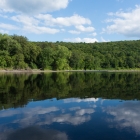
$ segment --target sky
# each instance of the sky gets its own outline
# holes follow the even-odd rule
[[[84,42],[88,43],[99,42],[105,42],[127,40],[140,40],[140,0],[0,0],[0,33],[4,34],[5,33],[11,35],[15,34],[25,36],[31,41],[45,41],[54,42],[58,41],[69,42]]]

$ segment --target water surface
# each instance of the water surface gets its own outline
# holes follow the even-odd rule
[[[0,108],[1,106],[0,115],[0,140],[47,140],[86,140],[84,139],[93,140],[101,140],[105,139],[110,140],[139,140],[140,138],[140,89],[140,74],[136,73],[102,73],[98,72],[94,73],[89,72],[85,73],[81,72],[77,73],[70,73],[59,73],[37,74],[32,75],[30,74],[0,74]]]

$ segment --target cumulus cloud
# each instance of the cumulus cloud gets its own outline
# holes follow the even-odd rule
[[[5,19],[9,17],[8,16],[3,14],[0,14],[0,17],[5,18]]]
[[[81,32],[75,30],[71,30],[67,32],[70,32],[68,33],[75,34],[80,34]]]
[[[55,25],[59,26],[57,25],[62,26],[73,26],[87,24],[91,24],[91,21],[87,18],[85,18],[79,15],[75,14],[73,16],[67,17],[60,17],[54,18],[52,15],[48,14],[40,14],[35,17],[40,20],[41,20],[47,25]]]
[[[41,34],[45,33],[50,34],[55,34],[59,32],[61,30],[53,28],[52,28],[41,26],[23,26],[23,30],[30,33]]]
[[[77,14],[71,15],[73,16],[59,17],[55,17],[50,14],[46,13],[66,8],[67,7],[70,0],[51,0],[53,1],[47,0],[25,0],[18,2],[18,0],[3,0],[0,5],[0,17],[7,20],[11,25],[10,24],[0,23],[1,32],[12,32],[13,30],[17,30],[25,33],[44,34],[55,34],[57,33],[66,31],[72,34],[79,34],[82,32],[91,32],[95,30],[93,26],[88,26],[91,25],[91,22],[89,18],[86,18]],[[94,39],[92,39],[84,38],[84,42],[94,42]],[[6,14],[2,12],[10,12],[13,14]],[[78,40],[80,43],[82,39],[77,38],[76,41]],[[86,27],[85,25],[89,25]],[[69,28],[72,27],[71,29]]]
[[[50,12],[56,11],[58,10],[65,9],[68,5],[71,0],[23,0],[19,2],[18,0],[2,0],[0,4],[0,16],[2,19],[3,23],[0,23],[0,31],[3,33],[10,33],[10,34],[20,32],[26,34],[30,33],[37,34],[55,34],[57,33],[66,31],[71,34],[75,34],[77,35],[84,32],[91,32],[91,33],[96,29],[90,25],[92,24],[92,23],[90,19],[77,14],[74,14],[70,16],[61,17],[63,16],[56,17],[47,13]],[[97,38],[76,38],[74,39],[68,39],[68,41],[75,42],[81,42],[92,43],[99,40],[95,39]],[[8,21],[8,23],[11,23],[11,25],[3,22]],[[96,32],[91,35],[96,36]]]
[[[84,27],[83,25],[80,25],[76,26],[76,28],[77,29],[82,32],[91,32],[95,30],[94,28],[90,26],[91,27]]]
[[[19,0],[2,0],[0,5],[0,9],[3,11],[20,12],[28,14],[30,13],[31,14],[35,13],[50,12],[62,9],[64,9],[68,6],[69,0],[23,0],[19,2]]]
[[[112,17],[110,18],[105,22],[109,23],[111,24],[107,26],[104,30],[105,32],[112,33],[118,33],[126,36],[135,37],[140,37],[140,15],[139,17],[140,10],[140,6],[136,6],[135,9],[132,10],[128,12],[120,11],[119,11],[115,13],[109,13],[108,15]]]
[[[24,30],[26,32],[38,34],[46,33],[51,34],[55,34],[61,31],[62,31],[66,30],[62,27],[76,26],[78,26],[77,25],[82,27],[82,23],[83,24],[91,24],[91,21],[88,19],[81,16],[75,14],[75,15],[68,17],[60,17],[54,18],[52,15],[48,14],[41,14],[34,16],[19,14],[21,15],[17,15],[10,17],[11,20],[16,22],[19,23],[21,30]],[[84,28],[80,30],[83,31],[88,31],[93,30],[93,27],[86,27],[88,28],[83,27]],[[80,34],[80,31],[70,30],[69,33],[74,34]],[[55,28],[53,27],[57,27],[57,29]]]
[[[54,34],[59,32],[60,30],[58,29],[47,27],[44,25],[45,26],[41,25],[40,26],[40,21],[36,19],[33,17],[28,16],[24,15],[15,15],[17,16],[13,16],[10,18],[14,21],[18,22],[22,24],[21,27],[22,25],[22,30],[23,30],[30,33],[41,34],[45,33],[50,34]]]
[[[108,119],[108,123],[109,122],[114,124],[115,121],[116,125],[114,125],[114,127],[119,128],[126,128],[130,127],[131,128],[138,134],[140,134],[140,109],[139,111],[140,102],[128,102],[126,103],[125,103],[119,106],[115,107],[109,107],[105,109],[106,112],[111,115],[115,117],[112,119]]]
[[[99,41],[95,38],[83,38],[77,37],[79,38],[72,38],[74,39],[67,38],[69,39],[64,39],[64,41],[73,42],[79,42],[92,43],[97,42]]]
[[[101,42],[109,42],[109,40],[105,40],[101,35]]]
[[[93,36],[96,36],[97,34],[98,33],[94,32],[89,35]]]
[[[12,16],[11,18],[12,20],[23,24],[24,25],[29,26],[34,25],[38,25],[39,24],[39,20],[38,20],[33,17],[28,16],[24,15],[15,15],[17,16]]]
[[[5,33],[8,34],[8,30],[1,30],[0,28],[0,33],[5,34]]]
[[[12,30],[17,30],[19,28],[15,26],[10,24],[0,23],[0,27],[1,29]]]

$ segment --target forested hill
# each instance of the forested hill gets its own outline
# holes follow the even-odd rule
[[[0,67],[1,69],[6,68],[19,69],[30,68],[34,69],[38,68],[39,69],[62,70],[75,69],[73,70],[86,69],[127,69],[132,68],[130,69],[140,68],[140,40],[134,41],[126,41],[112,42],[96,43],[98,42],[92,43],[84,43],[54,42],[56,43],[48,42],[33,42],[29,41],[26,37],[15,35],[0,34]]]

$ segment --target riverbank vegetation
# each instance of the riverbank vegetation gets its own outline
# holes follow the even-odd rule
[[[50,42],[33,42],[29,41],[26,37],[22,36],[14,35],[0,34],[0,68],[3,69],[30,69],[63,70],[93,70],[100,69],[98,70],[105,69],[139,69],[140,67],[140,40],[134,41],[126,41],[110,42],[96,43],[98,42],[92,43],[78,43],[62,42],[58,42],[58,41],[54,43]]]

